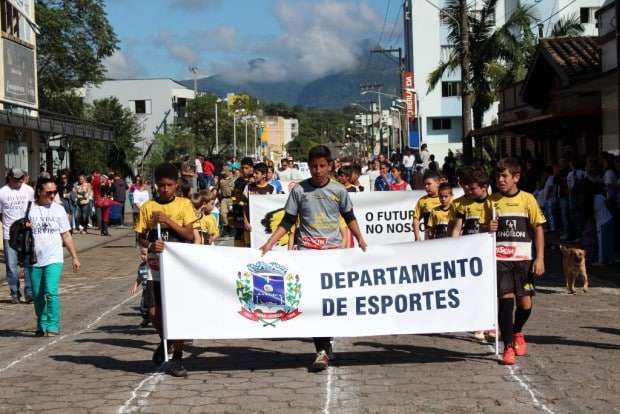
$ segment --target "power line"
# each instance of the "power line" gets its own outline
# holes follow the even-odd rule
[[[388,19],[390,8],[391,0],[388,0],[386,11],[384,18],[382,30],[379,38],[378,45],[380,46],[385,32],[386,24]]]
[[[395,39],[398,37],[394,38],[395,31],[397,26],[401,26],[400,27],[402,31],[402,25],[399,25],[399,20],[402,12],[403,4],[402,4],[398,7],[398,11],[393,23],[391,32],[387,39],[386,43],[388,47],[391,47],[391,42]]]

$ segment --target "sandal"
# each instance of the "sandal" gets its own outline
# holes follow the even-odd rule
[[[35,334],[35,337],[43,337],[45,336],[45,332],[41,330],[37,330]]]
[[[59,334],[56,332],[46,332],[45,336],[48,337],[55,337]]]

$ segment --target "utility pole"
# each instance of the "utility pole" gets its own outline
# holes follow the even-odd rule
[[[469,40],[469,31],[468,6],[466,0],[459,0],[460,6],[460,34],[462,47],[460,63],[462,92],[462,131],[463,153],[465,164],[471,164],[473,160],[472,135],[470,135],[472,130],[472,124],[471,111],[472,107],[470,85],[470,63]]]
[[[362,94],[369,92],[376,93],[378,100],[379,122],[378,121],[379,136],[380,150],[379,154],[383,154],[384,146],[383,138],[382,117],[382,109],[381,92],[382,84],[364,84],[359,86],[362,90]],[[374,109],[373,112],[374,115]],[[373,144],[374,147],[374,141]]]
[[[197,80],[198,67],[197,66],[193,66],[188,69],[192,72],[193,76],[193,78],[195,97],[199,96],[198,95]]]
[[[617,63],[616,69],[618,76],[618,80],[616,84],[617,111],[617,135],[618,135],[616,143],[620,149],[620,0],[615,0],[615,17],[616,37],[616,41]]]
[[[218,120],[218,104],[221,100],[220,98],[216,98],[215,107],[215,151],[218,155],[219,153],[219,139]]]

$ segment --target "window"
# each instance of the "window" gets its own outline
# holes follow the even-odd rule
[[[443,82],[442,83],[442,97],[450,97],[459,96],[461,95],[460,90],[460,82],[458,81],[445,81]]]
[[[580,22],[583,23],[590,23],[590,8],[585,7],[581,7],[583,8],[580,8]]]
[[[448,130],[452,128],[451,125],[451,119],[449,118],[433,118],[432,121],[432,129],[435,130]]]
[[[5,0],[1,0],[0,3],[1,25],[1,30],[5,33],[19,38],[20,16],[19,11],[13,7],[10,3]]]
[[[151,114],[151,100],[133,100],[135,101],[130,101],[130,107],[132,111],[136,114]]]

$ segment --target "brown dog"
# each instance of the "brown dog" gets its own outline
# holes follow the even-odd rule
[[[563,271],[566,281],[566,287],[569,293],[575,293],[575,284],[578,277],[583,278],[583,291],[587,292],[589,286],[586,265],[586,252],[582,249],[574,247],[560,245],[560,249],[562,254],[562,261]]]

